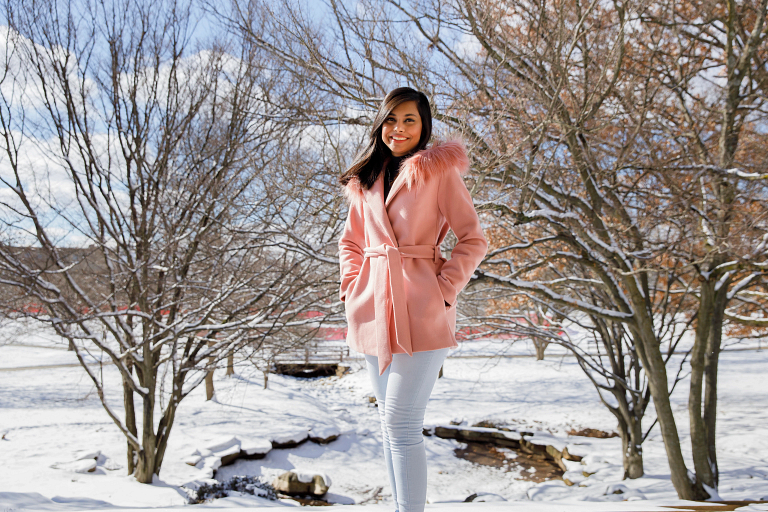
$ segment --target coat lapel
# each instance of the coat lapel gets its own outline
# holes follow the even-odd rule
[[[395,196],[398,193],[405,183],[405,173],[401,170],[393,183],[388,196],[387,197],[385,203],[385,207],[387,207]]]
[[[376,221],[388,236],[392,245],[396,247],[398,246],[397,240],[394,234],[386,209],[384,198],[384,187],[383,183],[384,177],[384,173],[382,172],[372,187],[369,190],[363,189],[363,196],[370,208],[372,215]],[[390,193],[390,198],[392,195],[393,189]]]

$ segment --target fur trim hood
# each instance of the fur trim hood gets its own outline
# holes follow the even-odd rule
[[[464,143],[460,140],[451,140],[446,142],[437,142],[430,147],[420,151],[403,161],[400,172],[404,174],[405,184],[409,190],[414,187],[419,188],[425,184],[428,180],[445,172],[455,169],[462,175],[469,170],[469,161]],[[350,203],[354,203],[363,200],[363,189],[359,179],[353,177],[344,188],[344,193]]]

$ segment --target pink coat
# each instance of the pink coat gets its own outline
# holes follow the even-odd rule
[[[341,275],[340,297],[345,304],[348,327],[347,344],[360,353],[378,356],[379,369],[382,374],[391,362],[393,353],[408,353],[455,347],[456,298],[486,254],[487,246],[471,197],[461,177],[468,168],[468,159],[462,142],[450,141],[419,152],[405,160],[385,202],[384,195],[383,172],[370,190],[364,189],[356,179],[346,185],[345,192],[350,201],[349,215],[339,244]],[[450,227],[458,239],[449,261],[443,258],[439,247]]]

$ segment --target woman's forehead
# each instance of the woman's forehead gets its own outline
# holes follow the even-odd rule
[[[393,108],[391,112],[392,115],[400,116],[404,116],[411,115],[419,116],[418,107],[416,101],[406,101]]]

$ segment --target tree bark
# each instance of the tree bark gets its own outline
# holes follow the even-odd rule
[[[711,279],[702,283],[700,290],[700,299],[694,345],[691,354],[691,370],[688,406],[693,462],[698,482],[713,488],[715,487],[714,477],[709,460],[709,440],[703,416],[702,405],[703,388],[706,366],[706,355],[709,342],[712,332],[712,323],[715,306],[715,284]]]
[[[135,412],[134,393],[130,385],[124,377],[123,380],[124,404],[126,423],[126,427],[132,435],[137,436],[137,429]],[[137,453],[131,443],[127,440],[127,465],[128,475],[133,474],[136,468],[137,457]],[[128,366],[129,371],[132,369],[130,363]]]
[[[624,479],[636,479],[644,476],[644,470],[642,450],[642,433],[641,422],[633,419],[628,422],[620,414],[618,417],[618,427],[622,443],[622,459],[624,470]]]
[[[205,379],[206,397],[206,401],[209,401],[213,399],[215,393],[214,386],[213,377],[214,371],[212,370],[206,374]]]
[[[213,399],[215,393],[213,377],[214,375],[214,367],[215,359],[212,357],[208,359],[210,370],[206,374],[205,378],[206,396],[206,401],[209,401]],[[209,341],[207,346],[212,346],[215,342]]]
[[[230,376],[234,375],[234,352],[230,352],[227,358],[226,372],[225,376]]]
[[[688,475],[688,471],[682,454],[679,436],[669,397],[668,381],[665,363],[650,322],[636,327],[641,331],[636,334],[636,339],[643,339],[638,345],[638,352],[649,380],[649,387],[653,400],[668,459],[672,483],[680,499],[689,500],[702,500],[709,497],[699,482],[692,482]]]
[[[711,331],[708,340],[705,364],[705,382],[703,419],[708,441],[708,456],[715,486],[719,486],[719,470],[716,451],[716,423],[719,356],[721,349],[722,334],[725,311],[728,300],[728,287],[724,285],[717,291],[711,325]]]
[[[157,437],[155,431],[154,419],[156,380],[156,372],[153,371],[156,357],[146,343],[143,352],[144,357],[143,370],[140,375],[140,382],[149,392],[145,394],[143,401],[142,422],[142,447],[138,454],[138,463],[135,469],[134,476],[139,483],[152,483],[157,467]]]

